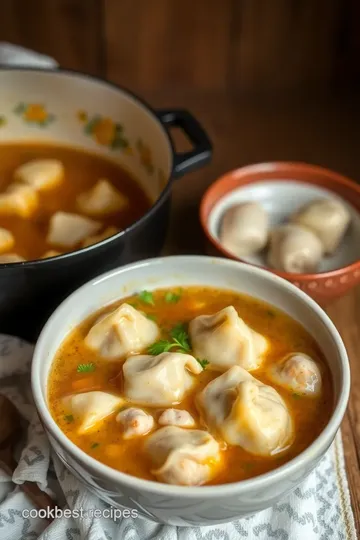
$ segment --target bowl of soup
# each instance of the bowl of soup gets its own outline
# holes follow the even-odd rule
[[[186,110],[154,110],[136,96],[113,84],[87,75],[58,69],[52,70],[13,68],[0,68],[0,97],[2,105],[0,120],[0,310],[1,330],[30,338],[36,337],[43,323],[57,304],[74,289],[94,276],[119,265],[159,254],[167,231],[172,183],[174,179],[207,163],[211,155],[211,143],[198,121]],[[170,134],[171,127],[181,128],[193,145],[189,152],[176,152]]]
[[[32,366],[32,388],[36,407],[55,453],[71,472],[103,500],[116,507],[136,509],[140,515],[158,522],[182,526],[194,526],[225,522],[253,514],[272,505],[298,486],[312,471],[331,444],[340,425],[348,400],[350,381],[347,354],[338,332],[324,311],[307,295],[285,280],[262,269],[234,261],[203,256],[175,256],[148,260],[116,269],[93,280],[76,291],[57,308],[42,331],[36,346]]]

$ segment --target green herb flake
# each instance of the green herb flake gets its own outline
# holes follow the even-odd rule
[[[77,372],[80,373],[89,373],[95,371],[95,367],[96,367],[94,363],[90,363],[86,364],[79,364],[77,367]]]
[[[269,309],[269,310],[266,311],[267,316],[271,318],[274,318],[276,315],[277,314],[273,311]]]
[[[303,396],[302,395],[297,393],[293,393],[292,396],[294,399],[299,399]]]
[[[67,415],[65,415],[64,418],[68,423],[70,423],[74,421],[74,416],[71,414]]]
[[[175,344],[176,344],[182,349],[186,352],[190,351],[189,337],[185,327],[185,325],[180,323],[181,324],[176,325],[170,332],[170,334]]]
[[[149,305],[155,305],[155,304],[152,292],[151,292],[144,290],[139,293],[139,297],[141,300],[143,302]]]
[[[209,361],[208,361],[205,359],[201,360],[201,359],[196,358],[197,362],[200,364],[203,369],[204,370],[205,370],[207,365],[209,365]]]
[[[159,340],[151,345],[148,349],[148,353],[151,355],[155,355],[155,356],[168,351],[172,348],[176,346],[176,344],[169,342],[171,341],[165,340]]]
[[[164,298],[165,302],[169,304],[173,304],[178,303],[181,298],[181,294],[169,291],[165,294]]]
[[[99,445],[99,443],[97,442],[95,442],[91,444],[91,449],[94,449],[98,447]]]
[[[254,464],[250,462],[245,462],[241,465],[243,465],[243,467],[246,472],[251,472],[253,470],[254,466]]]
[[[138,307],[138,303],[134,301],[132,302],[128,302],[128,306],[129,305],[135,309],[139,308]]]
[[[156,322],[157,318],[158,317],[154,314],[146,314],[146,316],[148,319],[153,321]]]

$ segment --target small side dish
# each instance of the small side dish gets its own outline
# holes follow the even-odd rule
[[[232,483],[270,471],[287,462],[300,453],[314,441],[327,423],[333,408],[333,393],[330,373],[324,357],[313,339],[301,325],[281,311],[261,301],[232,291],[208,287],[185,286],[176,288],[142,292],[117,302],[90,317],[73,330],[57,351],[50,372],[48,386],[48,405],[53,418],[66,435],[87,454],[113,468],[137,477],[177,485],[208,485]]]

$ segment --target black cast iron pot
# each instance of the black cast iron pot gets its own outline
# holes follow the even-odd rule
[[[110,83],[79,73],[62,70],[48,70],[13,68],[0,69],[0,97],[6,122],[0,131],[0,142],[41,141],[72,146],[98,153],[117,161],[136,177],[154,202],[145,215],[125,230],[110,238],[90,247],[53,258],[26,262],[0,265],[0,332],[14,334],[32,340],[36,338],[44,323],[59,302],[80,285],[97,275],[122,264],[158,255],[162,249],[168,225],[172,179],[203,166],[211,159],[211,143],[201,126],[187,110],[154,110],[133,94]],[[167,128],[175,126],[181,128],[193,144],[193,150],[185,153],[176,153]],[[119,137],[123,143],[118,145]]]

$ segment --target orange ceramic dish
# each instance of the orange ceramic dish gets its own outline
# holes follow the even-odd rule
[[[219,201],[235,190],[256,183],[283,182],[285,187],[291,179],[301,183],[324,189],[343,199],[347,203],[351,205],[355,212],[360,213],[360,185],[337,173],[327,169],[303,163],[287,162],[269,162],[244,167],[228,172],[212,184],[205,193],[202,199],[200,207],[200,220],[208,241],[208,250],[210,254],[219,254],[232,259],[245,261],[228,251],[212,233],[209,224],[211,214]],[[322,305],[342,295],[348,290],[360,282],[360,257],[355,255],[352,262],[332,270],[318,273],[295,274],[275,270],[268,268],[272,272],[286,279],[310,295]],[[359,248],[359,246],[354,246],[354,250]]]

